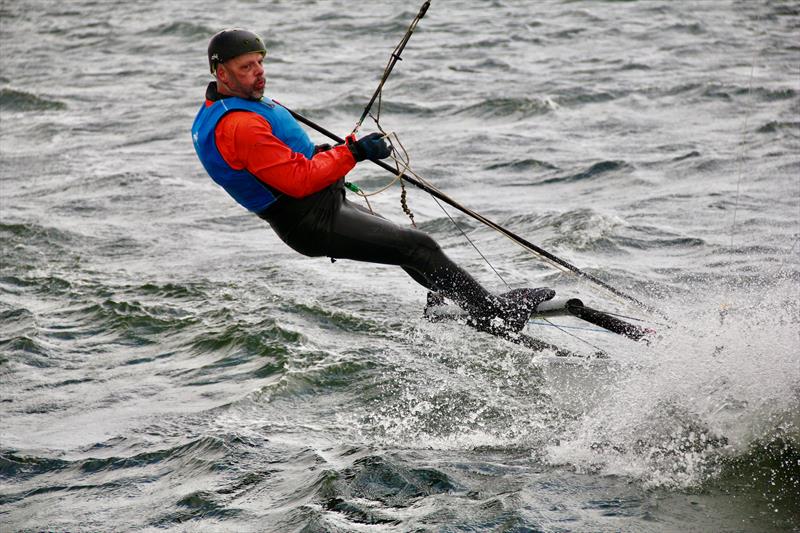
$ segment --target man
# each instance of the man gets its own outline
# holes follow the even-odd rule
[[[262,38],[245,29],[222,30],[211,38],[208,48],[210,71],[216,79],[207,87],[205,103],[201,106],[192,128],[195,149],[208,174],[241,205],[268,222],[282,240],[299,253],[312,257],[326,256],[332,259],[345,259],[401,266],[411,277],[425,287],[453,300],[470,313],[474,326],[495,333],[517,332],[522,328],[538,302],[548,298],[548,293],[521,288],[504,296],[492,295],[446,256],[436,242],[424,232],[399,226],[346,199],[343,177],[361,161],[387,158],[392,151],[378,132],[331,148],[327,145],[316,146],[287,110],[264,96],[265,83],[263,61],[266,51]]]

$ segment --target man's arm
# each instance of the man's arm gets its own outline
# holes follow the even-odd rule
[[[350,149],[345,145],[336,146],[329,150],[316,153],[311,160],[299,153],[294,152],[274,135],[268,121],[256,113],[236,111],[225,115],[219,122],[215,131],[215,141],[222,157],[231,167],[238,170],[245,169],[271,187],[294,198],[301,198],[319,191],[335,182],[346,174],[354,167],[356,162]]]

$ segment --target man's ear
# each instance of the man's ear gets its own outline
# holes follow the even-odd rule
[[[222,83],[226,85],[229,80],[227,72],[223,65],[217,65],[216,74],[217,81]]]

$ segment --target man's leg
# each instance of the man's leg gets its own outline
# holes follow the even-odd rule
[[[448,258],[441,248],[429,235],[416,229],[399,226],[346,200],[333,220],[327,245],[327,253],[330,257],[401,266],[414,279],[428,289],[439,291],[469,311],[480,315],[497,314],[497,299],[477,282],[474,278]]]
[[[530,302],[514,298],[509,299],[492,295],[471,276],[448,258],[432,238],[419,230],[399,226],[347,200],[344,196],[340,183],[311,196],[300,199],[284,198],[262,215],[286,244],[302,254],[313,257],[322,256],[401,266],[416,281],[430,290],[437,291],[459,304],[473,316],[476,327],[497,332],[491,320],[495,317],[503,317],[509,329],[517,331],[523,326],[532,310]]]

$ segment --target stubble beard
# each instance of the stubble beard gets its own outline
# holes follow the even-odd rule
[[[236,85],[232,84],[228,86],[232,93],[240,95],[246,99],[261,100],[264,94],[266,84],[260,89],[256,88],[256,85],[260,80],[255,81],[249,86],[242,83],[238,80],[234,80]]]

